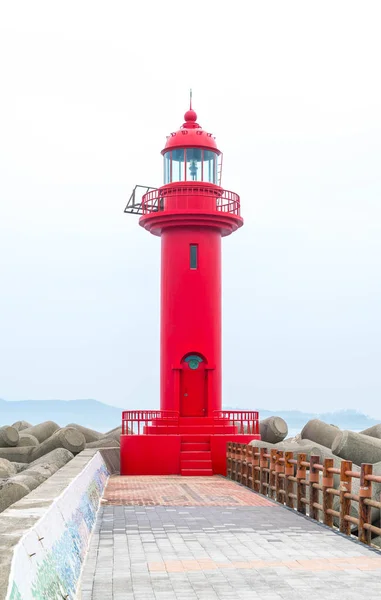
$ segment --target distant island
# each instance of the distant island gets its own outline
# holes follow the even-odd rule
[[[0,399],[0,426],[7,425],[19,420],[25,420],[33,424],[39,423],[46,420],[52,420],[63,426],[73,422],[104,432],[118,426],[121,422],[122,409],[91,399],[65,401],[61,400],[38,400],[8,401]],[[364,414],[353,410],[343,410],[330,413],[309,413],[298,411],[292,411],[259,409],[260,419],[273,415],[277,415],[281,417],[288,423],[289,435],[294,435],[301,430],[307,421],[314,418],[318,418],[325,422],[336,425],[342,429],[348,429],[358,431],[379,423],[379,421]],[[233,407],[225,406],[224,410],[252,410],[242,407]]]

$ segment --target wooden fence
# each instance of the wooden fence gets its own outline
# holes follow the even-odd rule
[[[362,464],[360,473],[352,471],[352,461],[342,460],[340,469],[334,467],[333,458],[326,458],[321,465],[319,456],[312,454],[308,462],[306,453],[298,453],[295,459],[293,452],[286,452],[276,449],[257,448],[254,446],[236,443],[227,443],[227,477],[244,485],[253,490],[331,527],[334,527],[334,517],[338,520],[340,532],[351,535],[351,524],[357,528],[359,541],[371,546],[372,533],[381,536],[381,529],[371,523],[371,508],[381,509],[381,502],[372,499],[372,482],[381,483],[381,476],[372,475],[372,464]],[[352,478],[360,479],[359,494],[352,494]],[[358,503],[358,518],[351,516],[351,502]],[[339,489],[334,488],[334,475],[340,475]],[[334,496],[339,497],[339,510],[333,510]],[[323,500],[319,504],[319,494]],[[307,488],[309,488],[309,497],[307,497]]]

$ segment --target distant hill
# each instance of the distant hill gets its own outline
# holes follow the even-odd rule
[[[51,420],[57,422],[60,426],[64,426],[70,423],[77,423],[101,431],[107,431],[121,424],[121,419],[122,409],[102,403],[93,399],[64,401],[60,400],[43,400],[7,401],[0,399],[0,425],[10,424],[19,420],[25,420],[33,424],[36,424],[46,420]]]
[[[41,400],[7,401],[0,399],[0,426],[12,423],[19,420],[25,420],[34,424],[47,420],[52,420],[63,426],[73,422],[101,431],[106,431],[115,427],[121,423],[121,417],[122,409],[91,399],[66,401],[58,400]],[[351,410],[345,410],[328,413],[306,413],[299,411],[291,411],[259,409],[260,419],[273,415],[278,415],[286,421],[291,435],[301,430],[307,421],[314,418],[318,418],[325,422],[336,425],[342,429],[361,430],[380,422],[362,413]],[[227,410],[251,410],[237,407],[223,407]]]
[[[330,413],[307,413],[299,411],[291,411],[258,409],[260,419],[264,419],[270,416],[276,415],[281,417],[287,422],[289,430],[296,430],[300,431],[309,419],[319,419],[330,424],[336,425],[341,429],[357,430],[358,431],[365,429],[381,422],[355,410],[343,410]],[[226,407],[226,410],[234,410],[232,407]],[[244,410],[240,408],[235,410]]]

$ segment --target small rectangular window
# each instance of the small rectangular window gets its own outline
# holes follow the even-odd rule
[[[198,246],[194,244],[190,244],[190,269],[194,269],[194,270],[198,268]]]

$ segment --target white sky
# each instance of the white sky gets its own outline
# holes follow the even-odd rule
[[[321,411],[352,407],[381,418],[381,207],[381,47],[379,2],[323,1],[159,1],[161,2],[19,1],[0,4],[0,396],[6,399],[93,398],[126,408],[159,407],[159,240],[138,227],[137,218],[122,213],[134,184],[161,185],[161,154],[166,135],[181,126],[190,86],[201,125],[214,133],[224,154],[224,186],[240,194],[245,227],[223,242],[224,372],[224,404],[232,406]]]

